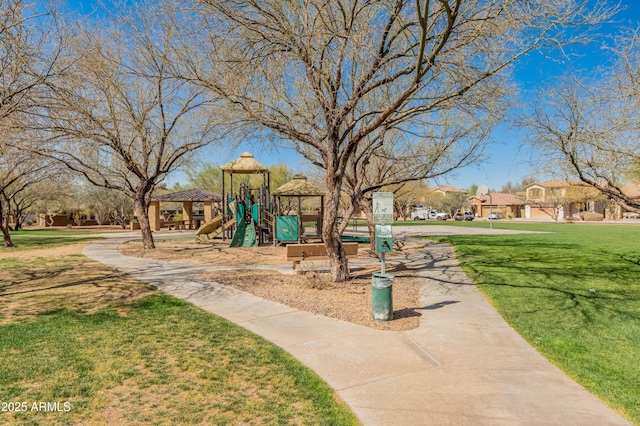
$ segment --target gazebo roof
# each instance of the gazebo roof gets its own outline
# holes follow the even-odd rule
[[[220,166],[220,169],[224,171],[229,172],[236,174],[247,174],[258,173],[268,171],[267,167],[266,167],[254,159],[253,155],[248,152],[244,152],[246,153],[241,154],[239,158],[230,162]]]
[[[293,176],[292,180],[281,186],[272,192],[273,195],[278,196],[323,196],[327,193],[312,183],[308,182],[307,177],[301,174]]]
[[[221,201],[222,198],[221,194],[215,193],[207,190],[195,188],[161,195],[152,197],[152,201],[179,202],[192,202],[215,201]]]

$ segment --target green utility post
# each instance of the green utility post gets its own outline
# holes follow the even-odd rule
[[[385,253],[392,251],[393,244],[392,233],[393,211],[393,193],[374,193],[373,196],[375,239],[376,252],[381,253],[381,273],[373,273],[372,284],[372,316],[374,320],[381,321],[389,321],[393,319],[392,295],[392,288],[394,276],[386,273]]]

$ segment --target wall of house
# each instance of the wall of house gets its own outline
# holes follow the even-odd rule
[[[551,217],[549,209],[544,209],[542,208],[529,205],[525,210],[526,211],[525,216],[528,219],[547,219],[551,218]]]
[[[490,206],[483,203],[477,211],[479,214],[476,215],[479,217],[487,217],[491,211],[496,212],[502,213],[503,217],[506,218],[511,217],[515,218],[519,218],[523,217],[523,209],[516,205],[496,205]]]
[[[540,200],[544,199],[545,195],[545,188],[541,186],[535,185],[534,186],[528,187],[526,190],[526,199],[529,200]]]
[[[483,217],[482,206],[482,205],[479,199],[473,198],[470,202],[472,211],[475,215],[477,217]]]

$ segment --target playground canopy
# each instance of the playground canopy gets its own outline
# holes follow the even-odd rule
[[[267,167],[258,162],[249,152],[244,152],[239,158],[223,165],[219,167],[223,172],[227,172],[233,174],[255,174],[264,172],[268,172]]]
[[[308,182],[307,177],[301,174],[297,174],[293,176],[292,180],[276,189],[272,193],[273,195],[282,197],[285,196],[290,197],[323,196],[327,193],[312,183]]]
[[[290,181],[273,191],[273,195],[276,201],[277,216],[274,225],[274,246],[279,241],[287,241],[296,240],[300,243],[302,241],[303,223],[309,219],[316,221],[317,234],[321,237],[321,220],[324,210],[324,197],[326,192],[321,189],[307,180],[307,177],[301,174],[296,174]],[[311,196],[319,196],[321,200],[320,205],[321,210],[319,215],[313,215],[309,217],[302,216],[301,207],[301,198]],[[297,197],[298,211],[297,217],[293,216],[280,216],[280,207],[281,197]]]

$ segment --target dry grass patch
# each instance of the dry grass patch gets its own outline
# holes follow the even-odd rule
[[[54,247],[34,249],[30,247],[26,250],[22,250],[22,245],[15,248],[3,248],[0,252],[0,260],[11,258],[21,260],[32,260],[36,258],[58,258],[65,255],[80,254],[83,248],[90,243],[86,242],[81,243],[76,243]]]
[[[65,309],[90,313],[117,304],[130,302],[147,295],[159,292],[154,287],[131,278],[125,274],[111,269],[79,254],[85,244],[77,244],[72,246],[64,246],[57,249],[47,249],[16,253],[17,256],[0,258],[0,325],[17,320],[32,318],[48,311]]]

